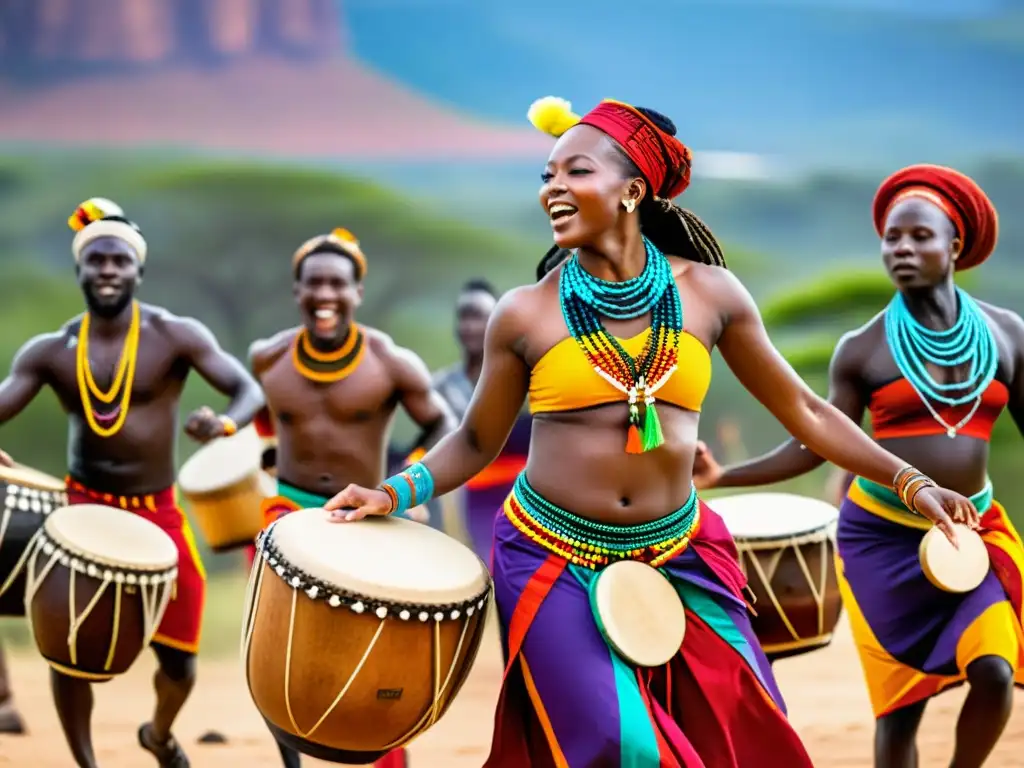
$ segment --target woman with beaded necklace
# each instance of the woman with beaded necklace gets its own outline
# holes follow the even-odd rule
[[[838,342],[831,365],[830,402],[859,424],[868,409],[876,441],[971,498],[981,514],[982,535],[994,566],[978,589],[966,594],[943,593],[926,579],[917,555],[926,524],[908,515],[890,490],[860,475],[851,483],[841,507],[837,541],[840,583],[876,716],[875,763],[887,767],[917,766],[916,733],[928,698],[966,680],[971,686],[957,725],[953,767],[982,766],[1011,715],[1013,681],[1024,682],[1021,631],[1024,549],[1003,508],[993,500],[987,472],[989,441],[994,422],[1007,405],[1018,427],[1024,432],[1024,322],[1015,313],[976,301],[954,284],[953,273],[980,265],[996,247],[998,224],[995,208],[975,182],[950,168],[918,164],[901,170],[883,182],[873,202],[874,223],[882,241],[883,262],[898,291],[885,311]],[[701,449],[694,478],[701,488],[773,484],[811,471],[826,460],[794,439],[763,457],[721,469],[707,450]]]
[[[812,393],[771,346],[752,299],[729,271],[712,233],[695,215],[668,203],[689,184],[691,157],[667,117],[615,101],[604,101],[581,119],[560,99],[535,102],[529,113],[533,125],[559,138],[542,175],[541,204],[550,217],[556,245],[574,254],[537,282],[504,295],[489,322],[481,377],[462,425],[414,465],[374,490],[351,485],[327,504],[339,522],[392,513],[462,485],[497,456],[526,397],[535,418],[528,461],[494,526],[494,585],[507,663],[487,768],[620,766],[802,768],[812,763],[788,721],[772,672],[750,628],[734,545],[720,518],[698,500],[690,477],[701,405],[710,383],[711,350],[716,344],[741,381],[799,438],[830,459],[901,492],[908,504],[953,535],[950,517],[971,519],[973,508],[962,496],[943,490],[870,440],[846,417]],[[591,589],[627,559],[658,567],[685,608],[686,632],[672,659],[661,666],[634,666],[613,650]]]

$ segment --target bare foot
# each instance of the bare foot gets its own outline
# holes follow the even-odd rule
[[[13,735],[22,735],[26,733],[26,729],[19,713],[11,700],[0,703],[0,734]]]
[[[138,734],[139,745],[156,757],[160,768],[190,768],[190,762],[175,738],[171,736],[162,744],[158,743],[153,739],[151,723],[146,723],[139,727]]]

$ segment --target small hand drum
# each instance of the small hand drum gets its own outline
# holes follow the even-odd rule
[[[936,527],[931,528],[922,538],[919,550],[919,557],[924,574],[932,584],[944,591],[954,593],[965,593],[974,590],[982,583],[990,568],[990,562],[988,552],[979,533],[960,523],[954,523],[959,543],[959,549],[955,549],[940,529]]]
[[[591,592],[591,605],[607,643],[621,656],[636,666],[653,667],[664,665],[680,651],[685,633],[686,617],[681,598],[667,578],[655,568],[638,561],[624,560],[612,564],[599,573]]]

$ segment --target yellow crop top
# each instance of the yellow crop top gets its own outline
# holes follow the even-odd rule
[[[573,337],[567,337],[546,352],[530,372],[529,407],[531,414],[572,410],[625,401],[625,396],[595,371]],[[712,368],[710,353],[697,338],[684,331],[680,336],[678,355],[678,368],[656,393],[656,400],[699,412],[710,385]],[[647,329],[634,337],[617,340],[632,357],[640,354],[651,329]]]

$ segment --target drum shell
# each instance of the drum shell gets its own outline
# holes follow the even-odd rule
[[[145,622],[140,586],[121,584],[121,596],[116,625],[116,647],[111,665],[107,668],[106,663],[115,630],[115,597],[117,584],[111,582],[84,621],[80,624],[77,634],[76,659],[72,660],[69,644],[70,612],[70,579],[75,578],[74,615],[81,616],[103,581],[57,563],[37,589],[28,608],[36,644],[41,654],[46,660],[92,681],[103,681],[126,672],[139,656],[143,648]],[[40,573],[48,560],[41,555],[36,562],[35,573]]]
[[[6,529],[0,542],[0,587],[4,584],[28,547],[30,541],[43,525],[45,518],[42,514],[12,508]],[[0,598],[0,616],[19,617],[25,616],[25,562],[21,571]]]
[[[735,538],[741,566],[747,577],[749,590],[753,593],[755,615],[751,616],[752,628],[766,654],[773,659],[802,654],[828,645],[843,610],[835,567],[835,536],[824,531],[798,537],[796,543],[790,538],[772,540]],[[812,588],[821,589],[822,580],[825,586],[820,595],[821,608]],[[785,620],[773,601],[773,596],[784,612]],[[796,633],[796,639],[785,619]],[[801,555],[807,571],[801,564]],[[762,575],[769,580],[767,585]]]
[[[198,493],[188,491],[184,486],[180,486],[182,494],[188,501],[194,518],[206,542],[213,552],[220,553],[251,545],[263,526],[261,506],[265,494],[261,485],[259,470],[255,470],[240,481],[212,492]]]
[[[290,679],[290,705],[298,727],[306,734],[330,707],[369,648],[382,620],[372,613],[356,613],[346,606],[332,607],[322,600],[313,600],[285,583],[265,562],[253,570],[252,578],[261,579],[252,600],[251,629],[244,660],[251,697],[268,724],[290,746],[319,759],[352,764],[370,763],[388,752],[395,741],[423,732],[416,728],[433,704],[435,625],[440,642],[439,687],[449,676],[434,722],[445,712],[466,679],[477,654],[485,625],[486,609],[454,620],[404,620],[389,615],[375,645],[339,704],[316,730],[305,737],[292,726],[285,697],[286,654],[289,644],[289,627],[293,627]],[[461,637],[462,647],[454,658]]]

